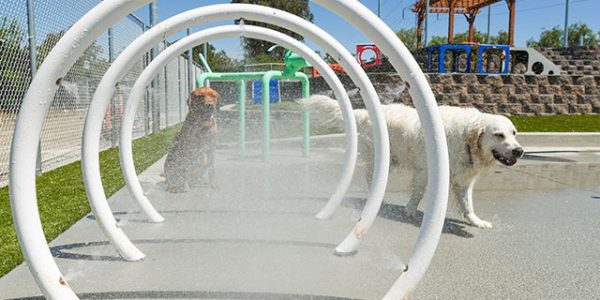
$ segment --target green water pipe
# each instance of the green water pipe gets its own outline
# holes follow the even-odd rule
[[[207,62],[207,61],[203,54],[201,53],[199,53],[198,56],[200,60],[200,61],[203,66],[205,70],[205,72],[212,73],[212,70]]]
[[[239,125],[239,130],[240,135],[239,137],[241,155],[245,155],[246,147],[245,143],[246,139],[246,118],[245,114],[246,106],[246,84],[245,80],[239,80],[237,81],[239,93],[239,114],[238,119]]]
[[[261,96],[263,107],[262,115],[263,119],[263,157],[265,161],[270,161],[270,95],[269,84],[270,80],[291,79],[299,80],[302,84],[302,97],[307,98],[310,93],[309,80],[306,74],[297,71],[293,76],[287,75],[282,71],[268,71],[266,72],[246,72],[224,73],[203,73],[198,77],[196,85],[199,87],[205,86],[207,80],[228,81],[237,81],[240,89],[240,115],[244,115],[243,120],[240,116],[240,145],[242,152],[245,151],[245,107],[243,112],[241,103],[243,101],[245,106],[245,84],[244,85],[243,100],[241,99],[242,93],[239,81],[252,80],[261,80],[263,86]],[[310,137],[309,112],[305,109],[302,113],[303,125],[303,155],[308,156],[310,149]]]

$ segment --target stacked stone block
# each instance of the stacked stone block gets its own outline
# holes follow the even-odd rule
[[[583,47],[555,48],[546,48],[540,49],[541,53],[556,64],[561,66],[561,74],[578,75],[589,75],[600,76],[600,46],[585,46]]]
[[[489,75],[467,74],[441,74],[433,73],[426,76],[439,105],[446,105],[470,107],[475,107],[485,112],[512,115],[544,115],[567,114],[600,114],[600,76],[571,76],[567,75],[553,76],[525,75]],[[412,106],[412,101],[407,89],[398,94],[399,88],[403,83],[399,75],[395,74],[374,74],[370,76],[383,103],[403,103]],[[332,94],[323,79],[318,77],[311,80],[311,94]],[[362,101],[355,86],[347,78],[343,81],[348,90],[354,107],[363,107]]]

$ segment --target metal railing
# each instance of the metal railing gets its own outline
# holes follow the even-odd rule
[[[94,0],[74,1],[38,1],[0,0],[0,187],[8,185],[9,152],[17,114],[27,88],[36,69],[67,29],[100,1]],[[80,159],[83,124],[90,100],[101,78],[111,63],[124,48],[151,26],[132,13],[99,37],[61,80],[59,88],[52,102],[43,128],[38,159],[38,173],[45,172]],[[198,68],[195,64],[188,64],[187,53],[171,61],[158,76],[154,86],[148,89],[145,99],[136,113],[134,137],[140,137],[180,122],[186,114],[185,98],[194,81]],[[150,60],[149,53],[139,60],[120,82],[105,115],[100,144],[103,150],[117,145],[123,105],[133,84]],[[159,52],[169,45],[165,42],[158,47]]]

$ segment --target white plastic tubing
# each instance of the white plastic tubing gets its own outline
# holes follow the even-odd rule
[[[78,299],[65,281],[53,260],[44,237],[38,212],[35,190],[35,159],[42,126],[51,100],[56,91],[61,79],[87,47],[106,29],[129,13],[146,4],[150,0],[113,0],[102,2],[71,27],[50,53],[39,69],[24,99],[17,122],[11,152],[10,192],[13,215],[20,244],[33,276],[48,299]],[[321,5],[332,10],[350,22],[376,43],[389,58],[392,64],[409,84],[409,89],[421,119],[427,148],[429,183],[428,205],[421,230],[409,262],[409,268],[396,282],[384,299],[399,299],[409,296],[422,277],[430,262],[440,237],[446,205],[449,178],[447,148],[440,118],[433,95],[422,72],[408,51],[387,26],[365,7],[356,1],[342,0],[313,0]],[[377,99],[376,95],[361,89],[373,122],[376,151],[375,156],[375,175],[368,201],[360,221],[351,235],[350,244],[356,244],[374,218],[371,207],[379,208],[385,187],[384,181],[382,191],[378,181],[387,179],[389,157],[388,146],[384,120],[373,99]],[[130,260],[140,259],[143,255],[132,244],[118,251],[122,256]],[[210,7],[222,9],[230,20],[245,17],[243,12],[227,13],[245,5]],[[184,29],[205,21],[192,18],[177,28]],[[165,38],[169,30],[159,25],[150,30],[163,30]],[[90,168],[84,176],[92,175],[94,168]],[[352,72],[352,66],[343,65],[346,70]],[[120,231],[115,221],[110,226]],[[274,15],[286,15],[272,9]],[[123,241],[110,239],[115,245]],[[99,138],[93,129],[90,134]],[[335,57],[336,51],[327,49]],[[97,158],[88,162],[97,164]],[[105,108],[108,100],[99,107]],[[125,235],[121,233],[122,238],[129,242]],[[94,213],[100,213],[93,206]],[[93,126],[91,121],[85,125]]]
[[[439,112],[433,93],[422,71],[409,51],[386,24],[365,7],[355,1],[331,0],[313,0],[347,20],[368,37],[388,56],[390,62],[399,73],[407,85],[419,116],[425,139],[428,170],[428,189],[427,204],[421,228],[411,256],[407,265],[409,270],[402,274],[385,296],[384,300],[395,300],[409,297],[422,278],[430,263],[440,238],[447,206],[449,187],[449,168],[448,149],[444,130]]]
[[[16,124],[11,151],[10,168],[10,192],[13,217],[20,246],[32,274],[43,293],[50,299],[77,299],[76,295],[67,284],[53,259],[44,235],[38,211],[35,181],[35,170],[36,156],[43,123],[52,99],[63,77],[88,46],[112,24],[120,20],[128,14],[148,2],[147,0],[117,0],[115,1],[102,1],[70,28],[52,50],[37,71],[24,98]]]
[[[107,208],[98,211],[104,213],[103,217],[97,217],[98,222],[119,253],[132,251],[133,244],[129,241],[125,242],[121,238],[121,232],[111,231],[114,218],[110,212],[102,186],[98,163],[99,139],[104,112],[114,92],[114,88],[137,58],[166,37],[187,28],[210,22],[237,19],[245,19],[274,24],[297,32],[306,38],[311,39],[338,60],[358,87],[369,111],[373,126],[375,161],[374,177],[369,194],[366,207],[361,214],[361,218],[349,235],[336,249],[337,253],[343,255],[354,253],[360,242],[374,221],[383,199],[389,167],[389,145],[387,129],[378,97],[365,72],[346,49],[330,35],[315,25],[293,14],[267,7],[243,4],[221,4],[194,9],[172,17],[158,24],[140,36],[122,52],[107,71],[99,84],[88,111],[83,138],[83,165],[84,181],[88,190],[89,201],[92,206]],[[347,110],[346,115],[351,114],[347,105],[341,105]],[[134,174],[131,168],[127,170],[128,174]],[[113,237],[115,233],[120,234]]]
[[[130,92],[128,100],[124,108],[120,134],[120,158],[123,174],[127,185],[132,195],[142,206],[149,203],[144,193],[136,173],[134,165],[132,147],[132,135],[135,116],[138,105],[144,94],[145,88],[154,77],[169,61],[182,52],[194,46],[216,38],[212,31],[205,30],[186,37],[171,45],[157,56],[144,70],[136,81]],[[271,38],[277,38],[277,41],[269,40],[280,44],[287,43],[283,46],[291,49],[307,59],[321,74],[332,89],[342,108],[346,137],[346,151],[344,168],[341,179],[337,186],[334,195],[329,199],[339,199],[338,204],[342,200],[350,184],[356,164],[357,154],[357,135],[355,118],[349,98],[343,85],[331,68],[313,51],[305,51],[305,45],[294,39],[290,41],[274,33]],[[237,28],[247,29],[248,34],[256,32],[256,28],[248,25],[243,25]],[[246,31],[240,34],[246,35]],[[227,28],[228,32],[233,29]]]

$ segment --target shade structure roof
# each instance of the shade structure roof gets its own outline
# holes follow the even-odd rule
[[[498,2],[503,0],[429,0],[429,13],[450,13],[450,7],[452,3],[454,7],[452,13],[457,14],[478,14],[481,8],[491,5]],[[426,0],[417,0],[415,4],[412,9],[413,12],[425,12],[426,4]]]
[[[423,23],[426,19],[426,15],[430,13],[445,13],[449,14],[448,29],[448,44],[453,43],[454,37],[454,14],[463,14],[469,23],[469,42],[474,42],[474,24],[476,16],[480,13],[481,8],[486,7],[498,2],[505,1],[509,10],[508,43],[511,47],[514,46],[514,32],[515,6],[516,0],[416,0],[412,11],[418,14],[417,39],[417,48],[422,47],[422,39]]]

